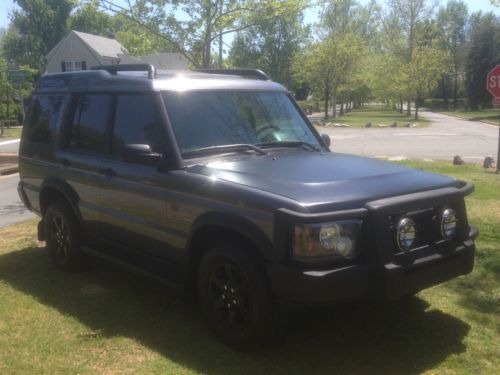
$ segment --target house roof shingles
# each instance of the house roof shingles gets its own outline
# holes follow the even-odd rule
[[[120,56],[128,51],[119,42],[114,39],[104,37],[86,33],[75,31],[71,31],[76,34],[80,39],[97,53],[101,56],[105,57],[116,58],[120,58]]]

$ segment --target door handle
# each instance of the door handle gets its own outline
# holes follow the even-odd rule
[[[112,177],[116,175],[116,172],[111,168],[101,168],[103,169],[99,169],[99,172],[104,175],[108,177]]]

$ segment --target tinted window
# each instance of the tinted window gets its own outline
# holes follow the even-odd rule
[[[165,137],[158,110],[155,104],[153,96],[149,95],[124,95],[117,97],[115,116],[113,131],[113,142],[112,151],[114,155],[121,156],[125,145],[130,144],[145,144],[150,145],[153,152],[161,153],[164,151]]]
[[[33,99],[33,102],[31,108],[30,120],[27,125],[24,136],[28,140],[34,142],[47,144],[51,142],[51,135],[57,123],[60,114],[63,101],[63,96],[38,96]]]
[[[110,96],[106,95],[83,95],[78,98],[78,102],[75,111],[69,137],[69,147],[75,149],[96,152],[104,152],[106,143],[105,139],[106,127],[110,102]]]
[[[213,91],[195,91],[193,92],[164,92],[164,98],[179,146],[183,152],[205,147],[243,143],[252,144],[277,141],[302,141],[317,145],[317,141],[298,111],[285,93],[237,91],[233,92]]]

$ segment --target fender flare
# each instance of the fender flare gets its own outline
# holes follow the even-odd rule
[[[83,220],[78,208],[79,196],[73,188],[66,181],[61,178],[57,177],[49,177],[40,185],[40,193],[39,195],[41,200],[44,190],[49,188],[57,190],[65,199],[68,203],[72,209],[78,221],[82,224]],[[40,209],[42,212],[41,201],[40,203]]]
[[[195,237],[198,231],[204,228],[213,226],[232,231],[248,239],[260,253],[264,259],[269,261],[273,259],[273,245],[271,240],[258,225],[243,217],[233,214],[221,212],[207,212],[198,217],[193,223],[189,236],[189,239],[187,244],[188,256],[190,257],[189,249],[191,248],[192,241]]]

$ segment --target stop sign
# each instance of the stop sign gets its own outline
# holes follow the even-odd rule
[[[487,90],[496,98],[500,98],[500,65],[498,65],[490,71],[487,76]]]

